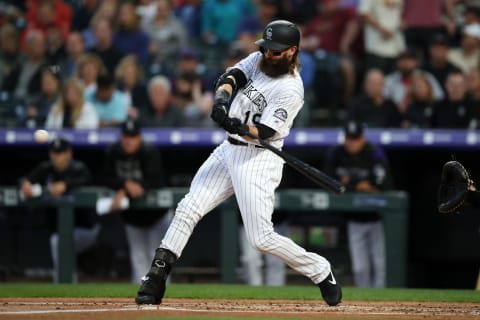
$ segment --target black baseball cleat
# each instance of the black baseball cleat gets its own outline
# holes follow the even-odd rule
[[[323,298],[326,303],[330,306],[336,306],[341,302],[342,298],[342,291],[340,286],[334,276],[333,270],[327,277],[327,278],[318,284]]]
[[[142,283],[137,293],[135,301],[138,305],[143,304],[153,304],[157,305],[161,304],[166,288],[166,281],[171,270],[173,264],[176,260],[176,256],[170,251],[159,247],[156,251],[151,267],[147,275],[142,278]]]

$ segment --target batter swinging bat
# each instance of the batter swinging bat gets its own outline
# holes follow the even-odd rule
[[[246,135],[253,139],[258,140],[261,145],[265,148],[269,150],[285,160],[286,163],[297,171],[301,174],[326,190],[334,192],[338,194],[342,194],[346,191],[346,187],[340,182],[329,176],[323,172],[317,169],[295,157],[283,151],[276,148],[271,145],[266,141],[250,133]]]

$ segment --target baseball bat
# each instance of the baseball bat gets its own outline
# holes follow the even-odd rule
[[[340,182],[321,171],[301,160],[283,151],[276,148],[269,143],[265,140],[258,137],[250,133],[247,133],[247,136],[258,141],[265,148],[269,150],[274,153],[281,158],[291,167],[301,174],[315,183],[326,190],[334,192],[338,194],[342,194],[346,191],[346,187]]]

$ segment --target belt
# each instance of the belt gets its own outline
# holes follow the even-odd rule
[[[246,143],[233,138],[229,136],[227,139],[228,142],[234,145],[243,146],[254,146],[256,148],[264,148],[264,147],[259,145]]]

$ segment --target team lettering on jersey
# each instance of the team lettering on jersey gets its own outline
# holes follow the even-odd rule
[[[253,104],[257,106],[259,111],[262,112],[265,108],[267,104],[266,100],[262,93],[261,93],[253,86],[251,78],[247,83],[242,91],[242,92],[248,99],[252,101]]]

